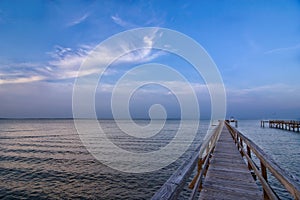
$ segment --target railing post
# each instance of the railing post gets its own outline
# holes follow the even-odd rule
[[[251,157],[251,153],[250,148],[247,144],[247,154],[249,157],[250,159]],[[252,168],[250,163],[248,160],[248,169],[251,170],[252,170]]]
[[[244,156],[243,153],[242,149],[243,151],[243,141],[241,137],[240,138],[240,149],[241,147],[240,152],[242,156]]]
[[[196,182],[199,176],[202,169],[203,161],[203,159],[201,158],[199,158],[197,166],[197,174],[193,179],[191,183],[189,184],[189,188],[192,189],[193,189]]]
[[[262,162],[261,160],[260,162],[261,167],[261,171],[262,177],[266,180],[264,181],[268,182],[267,177],[267,170],[265,166]],[[265,200],[269,199],[269,198],[265,190],[263,188],[263,196]]]
[[[235,143],[237,144],[238,142],[238,137],[236,131],[233,130]]]

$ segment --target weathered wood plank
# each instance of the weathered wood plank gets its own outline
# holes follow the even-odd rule
[[[254,181],[247,167],[230,134],[226,128],[224,127],[217,143],[205,178],[203,182],[202,188],[199,199],[262,199],[262,193]]]
[[[257,195],[252,195],[248,194],[248,195],[237,193],[232,192],[228,192],[222,191],[224,192],[220,192],[217,190],[210,190],[203,193],[201,194],[201,198],[207,200],[232,200],[236,199],[243,200],[248,200],[250,199],[257,200]]]
[[[256,196],[261,198],[260,199],[262,198],[261,193],[258,189],[257,191],[257,186],[256,188],[252,187],[242,187],[241,186],[237,184],[231,185],[223,185],[222,182],[216,181],[206,181],[204,186],[203,184],[203,187],[207,190],[217,190],[220,192],[224,191],[225,193],[228,192],[233,194],[234,193],[246,195],[258,195]],[[251,184],[247,185],[249,186]]]
[[[232,185],[230,186],[234,187],[238,186],[242,188],[246,188],[250,190],[255,189],[256,191],[257,187],[257,186],[252,184],[253,182],[248,180],[244,180],[244,184],[243,185],[239,185],[239,182],[235,181],[237,180],[223,179],[219,177],[212,177],[211,175],[210,180],[212,182],[217,182],[221,184],[219,185]]]

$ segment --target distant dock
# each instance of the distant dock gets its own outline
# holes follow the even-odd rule
[[[261,127],[265,127],[265,124],[268,124],[269,126],[269,128],[275,128],[285,130],[297,132],[300,132],[300,121],[296,121],[292,120],[289,121],[285,120],[261,120]]]

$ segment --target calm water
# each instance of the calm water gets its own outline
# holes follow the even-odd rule
[[[205,135],[208,127],[208,121],[201,121],[199,130],[194,142],[188,151],[183,154],[176,162],[156,172],[137,174],[123,173],[109,168],[102,164],[91,156],[82,144],[76,131],[72,120],[0,120],[0,198],[14,199],[71,199],[149,199],[154,193],[169,177],[192,151]],[[266,128],[259,128],[259,121],[239,121],[239,129],[260,146],[269,154],[284,168],[300,177],[299,163],[300,159],[300,134],[291,132]],[[165,145],[172,139],[178,128],[178,121],[168,121],[161,132],[147,141],[135,140],[122,134],[114,122],[106,120],[100,122],[111,140],[119,146],[126,149],[135,151],[139,149],[155,149]],[[146,125],[148,121],[138,121],[142,125]],[[281,196],[286,198],[283,191]]]
[[[122,172],[110,169],[92,157],[82,144],[76,131],[72,120],[0,120],[0,198],[49,199],[75,199],[149,199],[155,192],[162,185],[184,160],[185,157],[191,154],[190,150],[194,149],[205,134],[208,126],[207,122],[200,124],[200,128],[196,138],[190,149],[179,159],[174,163],[158,171],[149,173],[137,174],[122,173]],[[178,121],[168,121],[161,133],[146,142],[142,140],[135,140],[122,134],[114,122],[105,120],[100,122],[110,138],[119,146],[128,150],[143,150],[165,145],[167,141],[172,139],[178,127]],[[138,121],[142,125],[146,125],[148,121]],[[111,151],[108,147],[107,152]]]

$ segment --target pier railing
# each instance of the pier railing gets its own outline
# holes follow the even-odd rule
[[[190,200],[196,199],[195,198],[198,193],[199,188],[202,183],[202,179],[206,172],[207,171],[211,155],[213,153],[216,143],[217,142],[221,132],[224,125],[224,122],[219,122],[219,124],[215,131],[210,134],[207,134],[206,138],[204,138],[203,146],[202,144],[199,155],[197,170],[197,173],[190,184],[189,183],[189,188],[192,189],[191,195],[190,196]]]
[[[199,184],[199,179],[201,180],[202,175],[204,170],[202,170],[207,163],[211,152],[213,151],[214,147],[224,125],[225,123],[221,122],[206,135],[202,142],[190,157],[186,160],[184,164],[179,167],[178,169],[164,184],[154,195],[151,200],[169,200],[178,198],[186,183],[186,180],[190,177],[196,166],[198,162],[197,174],[191,184],[191,187],[198,188]]]
[[[275,161],[253,142],[236,129],[225,122],[225,123],[233,137],[238,148],[241,153],[246,159],[248,163],[249,170],[253,171],[256,177],[258,177],[263,189],[265,199],[279,199],[278,197],[270,185],[268,181],[267,172],[268,171],[280,182],[293,197],[295,199],[300,199],[300,187],[299,180],[297,180],[291,175],[276,164]],[[259,159],[260,163],[260,167],[254,162],[252,158],[252,153]]]

